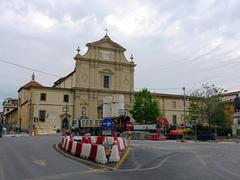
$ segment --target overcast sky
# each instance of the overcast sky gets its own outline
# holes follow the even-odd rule
[[[135,77],[135,89],[146,87],[153,91],[168,93],[182,93],[182,87],[185,86],[187,90],[194,89],[207,82],[228,90],[235,90],[240,89],[240,9],[240,0],[159,0],[151,1],[123,0],[119,1],[115,0],[64,0],[0,0],[0,59],[61,76],[65,76],[73,70],[75,63],[73,59],[76,53],[77,46],[79,45],[82,53],[86,52],[86,43],[101,39],[105,35],[104,28],[108,28],[110,38],[127,49],[125,54],[128,60],[132,52],[136,64]],[[0,61],[0,95],[1,103],[4,98],[17,96],[17,90],[31,79],[32,70],[28,70],[4,63]],[[44,85],[51,86],[58,77],[35,72],[37,81]]]

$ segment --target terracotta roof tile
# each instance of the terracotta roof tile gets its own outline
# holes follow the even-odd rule
[[[36,81],[34,80],[32,80],[26,84],[19,89],[18,91],[20,91],[22,89],[27,89],[31,87],[45,87]]]

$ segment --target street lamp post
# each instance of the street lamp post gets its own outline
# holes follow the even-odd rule
[[[187,88],[183,87],[184,99],[184,122],[186,118],[186,96],[185,91],[186,89]]]
[[[65,119],[67,119],[67,111],[68,105],[66,101],[65,112]]]
[[[67,129],[70,127],[68,127],[69,125],[68,122],[69,124],[68,120],[67,116],[68,116],[67,112],[68,114],[68,103],[69,99],[68,95],[64,95],[64,102],[66,103],[65,108],[65,116],[63,124],[63,128]]]

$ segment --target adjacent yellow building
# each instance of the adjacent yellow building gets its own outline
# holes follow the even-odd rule
[[[164,117],[167,118],[169,123],[172,124],[184,124],[184,112],[186,117],[188,109],[190,102],[188,98],[185,99],[185,106],[184,103],[184,96],[182,95],[169,94],[157,93],[153,93],[154,97],[158,100],[160,107]]]
[[[73,115],[73,93],[71,89],[61,88],[45,87],[35,81],[34,73],[30,82],[23,86],[18,90],[18,98],[19,102],[18,111],[18,127],[21,127],[21,129],[26,130],[38,129],[42,133],[49,133],[50,131],[54,131],[61,128],[62,124],[62,120],[65,118],[71,120]]]

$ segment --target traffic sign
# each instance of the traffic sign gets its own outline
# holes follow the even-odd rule
[[[112,134],[112,130],[102,130],[102,135],[105,136],[111,136]]]
[[[107,129],[112,129],[112,120],[109,118],[105,118],[104,120],[103,118],[102,124],[102,128],[106,130]]]

